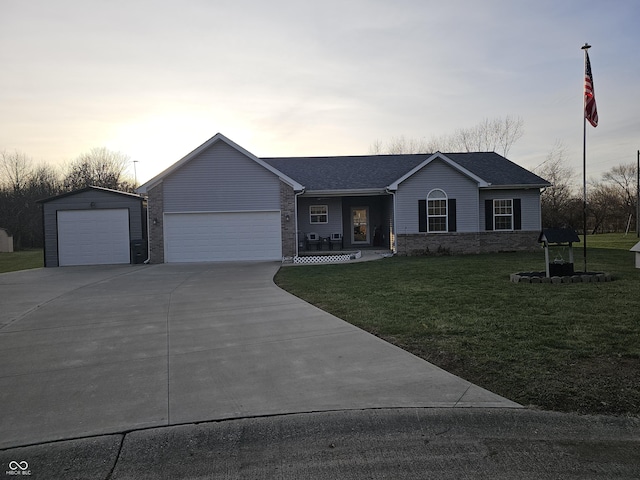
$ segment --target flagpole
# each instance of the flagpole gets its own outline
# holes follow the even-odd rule
[[[587,187],[586,164],[586,96],[583,95],[583,173],[583,255],[584,273],[587,274]],[[585,70],[586,72],[587,58],[587,51],[591,46],[586,43],[580,48],[584,50],[585,56],[584,60],[585,66]]]

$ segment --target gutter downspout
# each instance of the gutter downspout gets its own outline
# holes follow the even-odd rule
[[[148,195],[147,198],[146,219],[146,234],[147,252],[147,256],[146,260],[142,263],[147,266],[150,262],[150,243],[151,245],[150,236],[150,225],[149,218],[150,208],[148,200]]]

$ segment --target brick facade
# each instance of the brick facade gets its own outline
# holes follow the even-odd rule
[[[515,231],[511,232],[450,233],[444,234],[421,234],[397,235],[397,255],[413,256],[422,255],[490,253],[512,251],[535,251],[540,249],[538,238],[540,231]]]
[[[295,217],[295,194],[293,188],[281,181],[280,186],[281,221],[282,243],[282,253],[283,257],[293,257],[296,252],[296,245],[297,239]]]
[[[148,238],[149,236],[150,263],[155,264],[160,263],[164,263],[164,252],[163,215],[164,206],[163,197],[163,183],[160,183],[148,191],[148,207],[149,227]]]

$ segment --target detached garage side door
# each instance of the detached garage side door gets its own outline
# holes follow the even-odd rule
[[[178,262],[196,262],[258,260],[279,260],[282,256],[280,211],[262,212],[186,213],[166,213],[164,217],[165,261],[169,263]]]
[[[110,264],[130,264],[129,209],[105,209],[103,210],[66,210],[57,212],[58,242],[58,257],[60,266]]]

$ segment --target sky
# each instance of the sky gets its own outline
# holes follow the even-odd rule
[[[566,146],[566,163],[582,177],[584,55],[581,46],[588,42],[599,118],[597,129],[587,124],[587,174],[592,179],[620,163],[635,163],[640,143],[640,55],[639,0],[593,1],[447,0],[322,0],[251,0],[0,0],[0,150],[22,152],[37,162],[61,166],[97,146],[128,154],[140,183],[150,179],[219,132],[259,157],[347,155],[368,154],[373,143],[399,137],[429,140],[497,117],[521,117],[525,134],[511,149],[509,159],[529,169],[541,164],[558,140]]]

